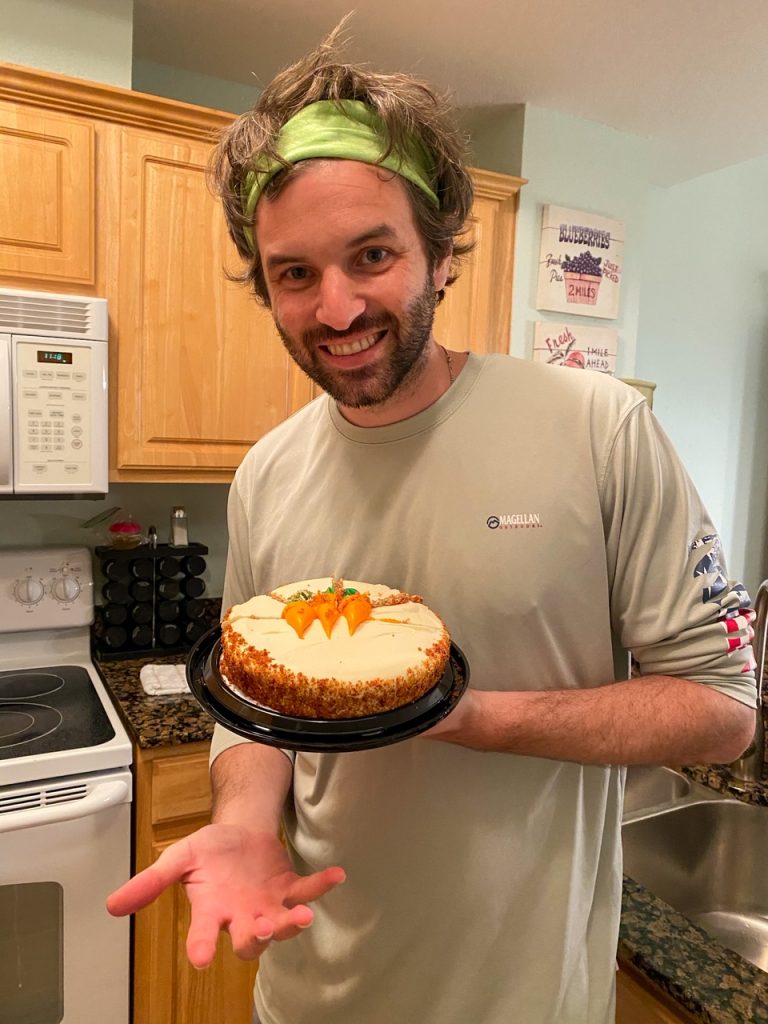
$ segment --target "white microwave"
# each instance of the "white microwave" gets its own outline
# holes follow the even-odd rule
[[[108,487],[108,320],[106,299],[37,292],[0,289],[0,496],[106,494]]]

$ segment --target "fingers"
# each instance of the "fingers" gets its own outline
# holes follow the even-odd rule
[[[219,933],[221,928],[220,922],[214,916],[202,917],[193,913],[192,918],[188,931],[186,943],[187,956],[192,966],[201,969],[210,965],[215,956]]]
[[[299,877],[289,887],[286,895],[285,906],[294,907],[300,904],[311,902],[319,898],[336,886],[343,883],[346,879],[346,875],[343,869],[339,867],[331,867],[305,877]]]
[[[228,928],[234,953],[242,960],[257,960],[272,941],[284,941],[292,938],[311,925],[314,915],[310,908],[302,905],[276,915],[275,920],[263,915],[253,917],[241,916],[233,919]]]
[[[187,939],[187,955],[194,967],[207,967],[215,956],[218,931],[225,929],[229,932],[233,950],[240,959],[247,961],[257,960],[272,941],[283,941],[294,937],[302,930],[311,926],[314,917],[313,910],[298,899],[302,894],[308,899],[314,899],[345,880],[345,872],[340,868],[333,867],[306,878],[297,878],[284,890],[282,899],[265,897],[261,906],[253,906],[250,913],[234,913],[230,919],[220,916],[215,905],[209,905],[208,900],[195,902],[192,909],[192,919]]]
[[[311,926],[315,913],[304,903],[318,898],[346,879],[345,871],[338,867],[332,867],[307,877],[296,878],[287,889],[280,905],[249,915],[236,915],[229,923],[228,929],[235,954],[244,961],[258,959],[271,942],[288,940],[295,937],[301,931]]]
[[[106,904],[108,912],[114,916],[123,916],[131,914],[146,906],[159,896],[166,887],[158,875],[153,866],[138,874],[112,893],[107,899]]]
[[[132,878],[108,897],[106,904],[108,912],[115,916],[124,916],[138,911],[153,901],[167,888],[175,882],[181,879],[191,866],[191,853],[186,841],[180,841],[164,851],[155,863]]]
[[[229,926],[229,932],[233,950],[239,958],[248,961],[258,959],[273,938],[274,932],[271,920],[262,916],[247,918],[241,917],[232,921]]]

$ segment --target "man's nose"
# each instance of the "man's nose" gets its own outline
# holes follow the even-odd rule
[[[347,330],[353,321],[365,311],[365,300],[359,293],[354,281],[339,268],[328,268],[323,274],[320,284],[316,312],[316,317],[318,321],[336,330]]]

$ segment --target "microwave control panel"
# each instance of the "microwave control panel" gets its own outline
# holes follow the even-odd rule
[[[14,399],[16,488],[44,491],[50,488],[91,489],[94,482],[94,449],[102,449],[107,430],[106,417],[105,374],[106,345],[98,343],[77,344],[59,339],[17,338],[15,342],[15,378]]]

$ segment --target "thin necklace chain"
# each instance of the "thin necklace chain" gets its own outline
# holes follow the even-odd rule
[[[453,370],[452,359],[450,354],[445,347],[441,345],[441,347],[444,353],[448,370],[449,376],[449,388],[454,382],[455,378]]]

